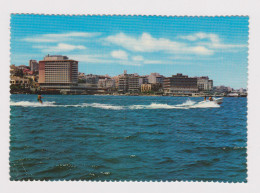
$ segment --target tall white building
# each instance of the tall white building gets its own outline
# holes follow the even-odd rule
[[[68,59],[68,57],[66,56],[55,55],[53,56],[48,55],[41,61],[39,61],[39,80],[40,86],[45,87],[60,87],[76,85],[78,82],[78,61]]]
[[[208,80],[210,79],[206,76],[201,76],[203,77],[197,77],[197,83],[199,91],[211,91],[213,88],[213,80]]]

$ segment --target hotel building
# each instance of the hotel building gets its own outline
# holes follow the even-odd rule
[[[164,92],[170,94],[189,94],[193,93],[198,92],[197,79],[198,78],[193,78],[186,76],[188,75],[183,75],[180,73],[176,74],[178,75],[172,75],[172,77],[168,77],[164,79],[163,88],[164,88]]]
[[[39,61],[39,81],[40,87],[46,88],[63,89],[61,88],[68,89],[77,86],[78,80],[78,61],[72,60],[67,57],[68,56],[54,55],[48,55],[41,61]]]

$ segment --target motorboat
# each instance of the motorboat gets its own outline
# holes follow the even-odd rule
[[[211,101],[219,105],[223,103],[223,98],[213,98],[213,101]]]

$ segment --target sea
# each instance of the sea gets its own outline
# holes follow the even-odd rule
[[[37,101],[37,95],[25,95],[18,94],[11,95],[10,102],[10,180],[76,180],[99,181],[203,181],[226,182],[247,182],[247,98],[223,98],[223,102],[220,106],[212,102],[201,102],[204,98],[198,97],[143,96],[66,95],[43,95],[43,105]]]

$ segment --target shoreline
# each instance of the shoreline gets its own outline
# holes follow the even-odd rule
[[[42,95],[78,95],[95,96],[135,96],[137,97],[141,96],[158,97],[191,97],[193,98],[206,97],[204,96],[208,97],[212,96],[213,97],[220,97],[237,98],[247,98],[247,96],[231,96],[215,95],[203,95],[199,96],[185,95],[146,95],[140,94],[142,95],[134,94],[65,94],[49,93],[42,93]],[[9,93],[12,95],[20,94],[23,95],[37,95],[37,93]]]

